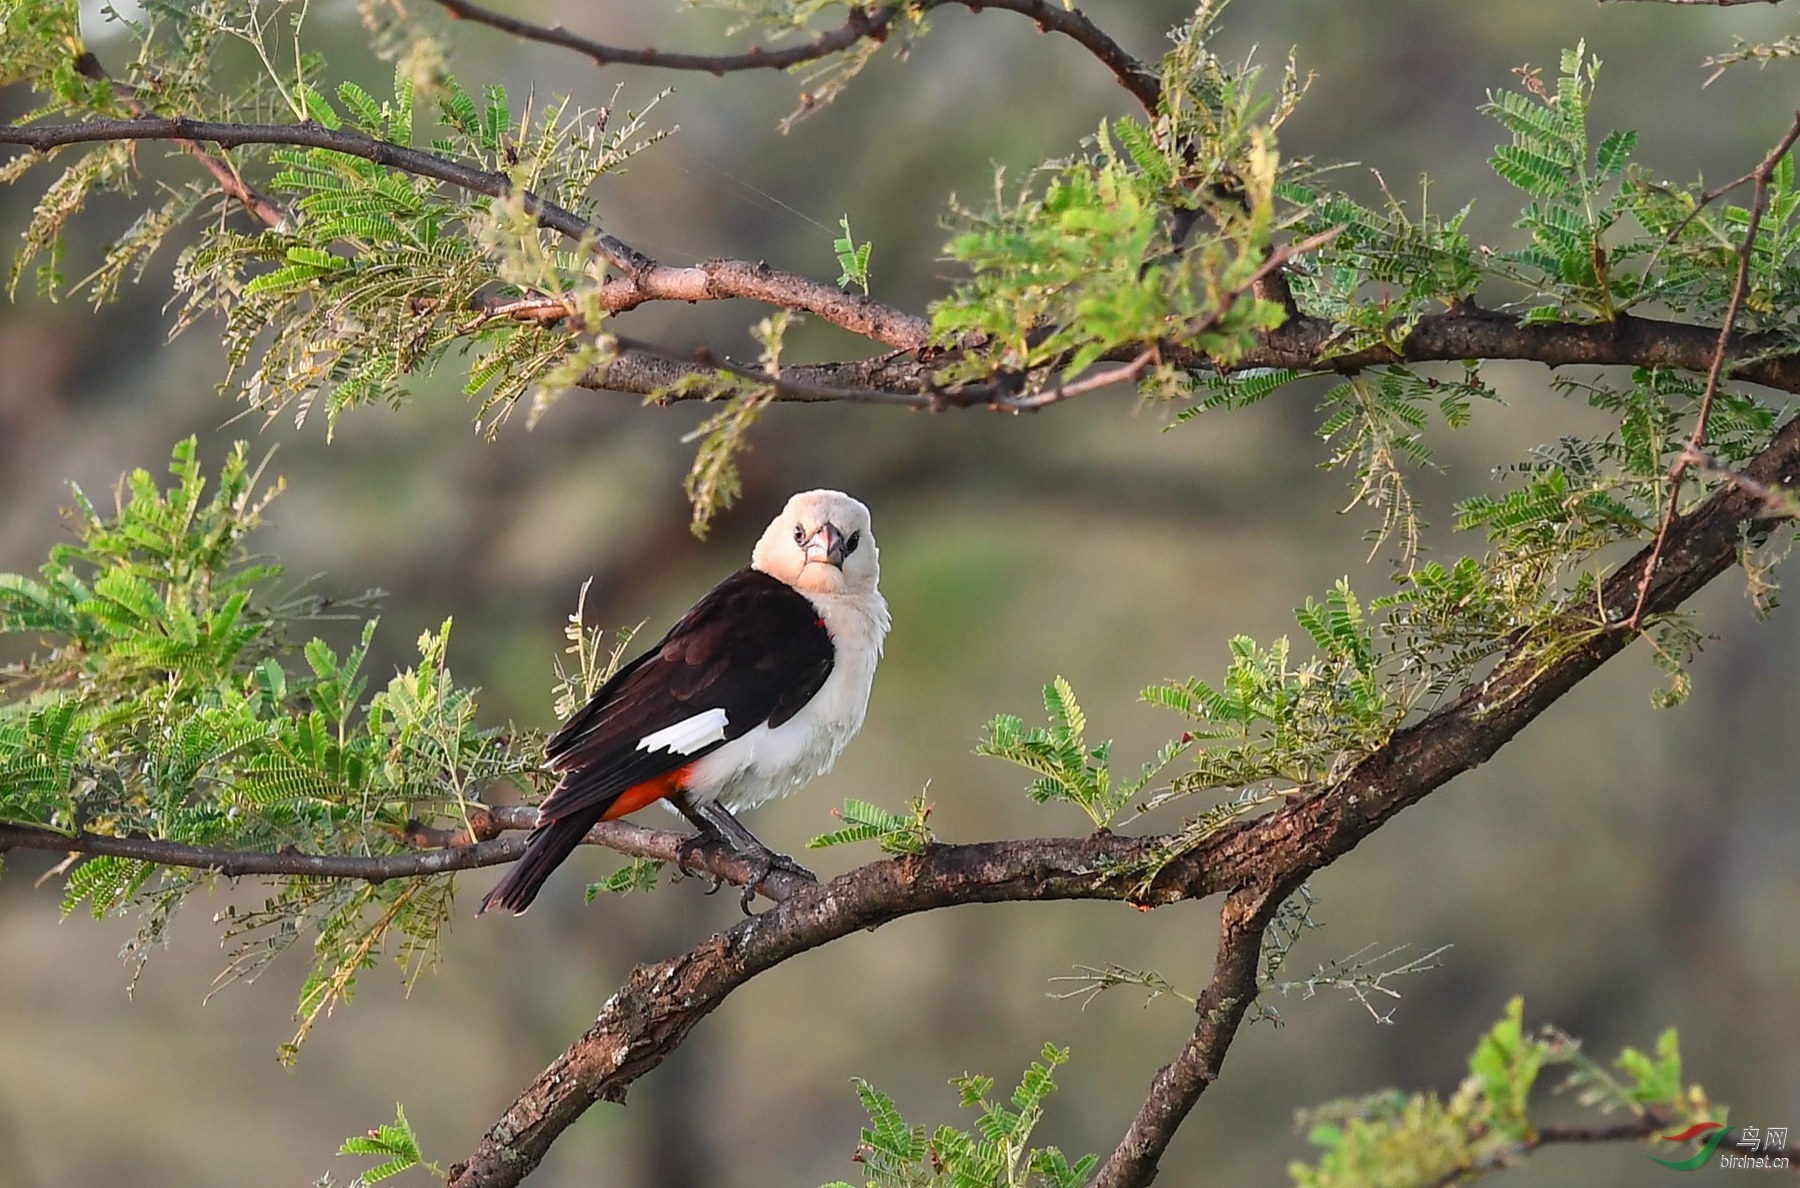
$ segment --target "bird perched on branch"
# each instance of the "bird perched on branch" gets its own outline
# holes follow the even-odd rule
[[[878,588],[879,560],[867,506],[836,490],[814,490],[793,496],[756,543],[750,565],[729,576],[691,608],[658,643],[623,667],[546,742],[546,764],[561,780],[539,806],[537,825],[522,856],[484,900],[477,914],[498,907],[522,914],[553,870],[573,852],[592,826],[663,799],[697,826],[691,844],[719,839],[750,859],[759,873],[742,892],[746,912],[755,887],[774,869],[813,879],[813,874],[759,842],[732,814],[794,791],[828,769],[863,722],[873,676],[891,618]]]

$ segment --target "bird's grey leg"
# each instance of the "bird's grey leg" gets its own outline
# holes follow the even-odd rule
[[[669,798],[677,808],[695,827],[695,832],[679,843],[676,853],[676,867],[683,877],[692,877],[694,872],[689,869],[689,863],[695,851],[710,842],[716,840],[731,846],[731,840],[687,801],[684,795],[676,795]],[[722,884],[722,878],[715,874],[708,876],[709,882],[706,894],[710,895],[716,892]]]
[[[757,888],[772,871],[778,870],[810,882],[817,882],[817,876],[791,858],[773,851],[759,840],[716,800],[696,807],[694,811],[710,830],[724,837],[732,847],[753,863],[757,874],[743,887],[740,903],[745,913],[750,915],[750,904]]]

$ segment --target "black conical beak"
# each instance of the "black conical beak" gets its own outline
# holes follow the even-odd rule
[[[846,537],[833,523],[826,522],[805,541],[805,553],[809,561],[822,561],[836,567],[841,567],[847,554],[845,545]]]

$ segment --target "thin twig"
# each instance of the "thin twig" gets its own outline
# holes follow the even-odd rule
[[[1677,513],[1681,491],[1690,465],[1690,454],[1704,454],[1710,413],[1730,347],[1736,321],[1749,288],[1756,237],[1767,206],[1767,193],[1773,171],[1800,138],[1800,111],[1788,131],[1752,173],[1754,191],[1745,233],[1737,251],[1738,267],[1731,296],[1718,335],[1693,430],[1684,449],[1669,471],[1670,494],[1653,544],[1643,568],[1632,613],[1619,625],[1624,631],[1636,633],[1640,628],[1654,571],[1664,551],[1669,529]]]
[[[1681,457],[1690,467],[1714,474],[1763,502],[1766,509],[1771,515],[1783,518],[1800,518],[1800,493],[1760,482],[1727,465],[1713,456],[1690,446],[1684,447]]]
[[[1034,412],[1053,404],[1122,383],[1137,381],[1157,357],[1157,349],[1153,346],[1142,351],[1129,362],[1121,366],[1094,371],[1080,380],[1066,383],[1060,379],[1048,388],[1025,395],[997,395],[992,406],[1008,412]]]

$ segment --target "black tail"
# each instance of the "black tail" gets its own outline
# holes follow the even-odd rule
[[[478,916],[493,908],[501,908],[519,915],[526,911],[551,873],[577,848],[599,816],[577,814],[539,827],[531,835],[525,852],[481,903],[477,911]]]

